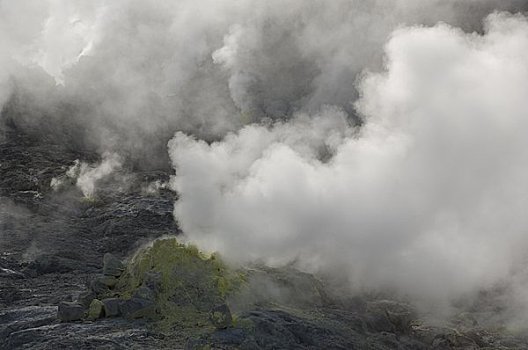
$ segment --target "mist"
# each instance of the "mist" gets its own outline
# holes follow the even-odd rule
[[[207,250],[217,250],[234,264],[259,260],[274,266],[293,262],[305,271],[329,273],[347,282],[351,291],[391,289],[417,300],[453,300],[505,282],[514,286],[513,297],[520,306],[527,306],[522,275],[525,268],[528,224],[524,214],[528,193],[522,183],[527,172],[526,112],[528,108],[528,45],[527,2],[519,0],[397,0],[282,1],[138,1],[0,0],[0,105],[2,109],[0,131],[12,126],[40,138],[99,153],[101,161],[90,165],[80,158],[73,180],[87,198],[96,192],[96,183],[130,161],[135,169],[172,168],[176,171],[170,186],[179,195],[174,214],[188,240]],[[144,191],[156,193],[158,185]]]
[[[281,1],[188,1],[93,1],[89,2],[56,0],[18,2],[3,0],[0,4],[0,36],[2,43],[0,79],[0,103],[6,103],[17,127],[40,133],[44,130],[49,138],[102,153],[118,152],[136,160],[139,167],[162,167],[167,165],[166,142],[179,130],[209,141],[217,140],[249,123],[270,119],[287,119],[297,112],[317,113],[325,104],[340,106],[353,124],[359,122],[352,103],[358,96],[355,82],[363,70],[382,68],[383,46],[392,31],[400,26],[416,24],[433,25],[442,21],[461,27],[467,31],[482,30],[482,18],[495,10],[519,11],[527,8],[524,0],[492,1],[488,0],[456,1],[381,0],[377,1],[341,0],[332,2],[292,0],[285,7]]]

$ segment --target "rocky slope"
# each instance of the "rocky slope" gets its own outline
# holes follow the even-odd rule
[[[178,235],[179,231],[172,215],[175,194],[162,188],[146,191],[151,183],[168,181],[168,171],[140,171],[127,164],[120,171],[124,176],[112,176],[99,183],[97,195],[88,199],[71,183],[58,190],[50,188],[51,180],[61,176],[78,160],[97,163],[98,155],[69,149],[64,145],[34,138],[11,126],[3,135],[0,146],[0,349],[51,349],[66,348],[89,349],[445,349],[528,349],[528,337],[522,333],[508,333],[500,325],[487,322],[501,310],[491,302],[472,309],[440,325],[428,322],[408,304],[379,295],[367,295],[346,298],[336,296],[324,281],[291,268],[273,269],[261,266],[245,267],[240,276],[241,285],[229,292],[224,276],[210,269],[210,257],[200,258],[200,253],[194,250],[190,260],[151,260],[138,270],[136,254],[146,254],[144,249],[134,255],[139,248],[157,238]],[[92,299],[73,321],[58,318],[58,305],[75,305],[103,274],[103,256],[108,253],[126,262],[117,278],[120,282],[90,298],[117,298],[122,304],[133,299],[149,300],[152,313],[134,314],[118,311],[112,316],[104,304],[90,317]],[[159,290],[145,278],[147,274],[164,276],[164,281],[184,281]],[[171,247],[171,239],[156,242],[161,250]],[[162,299],[160,290],[166,291]]]

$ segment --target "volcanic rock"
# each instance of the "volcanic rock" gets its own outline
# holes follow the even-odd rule
[[[226,304],[222,304],[213,308],[210,313],[209,318],[212,324],[218,329],[224,329],[230,327],[232,324],[232,316],[229,308]]]
[[[87,319],[90,320],[96,320],[104,316],[104,305],[100,300],[96,299],[95,299],[91,301],[87,315]]]
[[[103,258],[103,274],[107,276],[112,276],[119,277],[123,272],[125,267],[124,266],[122,262],[113,255],[109,253],[106,253]]]
[[[83,318],[85,312],[85,308],[82,305],[75,302],[61,302],[58,307],[58,312],[57,317],[62,321],[67,322],[79,320]]]
[[[0,277],[11,279],[23,279],[26,277],[23,273],[10,269],[0,267]]]
[[[117,298],[108,298],[102,300],[103,305],[104,309],[104,313],[106,317],[115,317],[120,315],[120,306],[121,300]]]
[[[97,280],[108,287],[108,288],[112,288],[115,286],[117,282],[117,278],[113,276],[103,275],[97,277]]]
[[[28,268],[36,271],[37,275],[41,275],[51,273],[63,273],[72,271],[77,270],[82,270],[86,268],[81,262],[76,260],[55,255],[43,254],[36,257],[34,261],[29,264]]]
[[[141,286],[134,292],[133,297],[135,298],[144,299],[146,300],[155,301],[155,292],[149,288],[145,286]]]
[[[97,278],[94,278],[90,283],[90,289],[97,295],[102,295],[108,292],[109,288],[107,285]]]
[[[82,305],[86,308],[88,308],[93,300],[97,297],[95,292],[91,290],[89,290],[80,293],[77,299],[77,303],[81,304]]]
[[[126,318],[131,319],[146,318],[154,316],[156,311],[156,306],[154,302],[149,300],[138,298],[133,298],[121,302],[119,308],[120,313]]]

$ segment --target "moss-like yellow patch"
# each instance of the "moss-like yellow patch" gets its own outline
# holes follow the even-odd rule
[[[208,320],[209,312],[214,306],[224,303],[227,296],[239,289],[243,280],[243,274],[239,273],[228,268],[217,254],[208,255],[199,251],[197,247],[180,243],[174,238],[155,240],[152,245],[137,252],[128,264],[124,273],[119,279],[115,289],[120,296],[125,299],[132,297],[136,289],[144,283],[150,274],[155,273],[159,278],[159,285],[156,297],[156,303],[160,312],[157,324],[162,330],[179,329],[188,332],[192,329],[206,329],[211,326]]]

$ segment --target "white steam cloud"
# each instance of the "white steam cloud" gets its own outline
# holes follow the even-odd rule
[[[390,287],[411,295],[450,299],[494,284],[524,268],[528,223],[523,211],[527,204],[528,190],[523,183],[527,170],[528,27],[526,17],[495,11],[527,12],[527,0],[271,0],[203,1],[109,0],[0,0],[0,130],[7,121],[34,134],[104,154],[102,163],[94,167],[78,165],[72,177],[87,197],[94,193],[98,181],[109,176],[131,158],[137,168],[167,166],[166,142],[176,134],[168,149],[176,172],[171,185],[180,195],[174,214],[188,237],[207,249],[217,249],[233,260],[261,259],[276,265],[294,260],[308,270],[338,271],[358,286],[370,288]],[[158,191],[162,183],[144,191]]]
[[[112,151],[128,154],[147,163],[156,161],[150,154],[160,154],[174,131],[180,130],[211,140],[224,136],[229,131],[235,131],[245,124],[267,118],[288,118],[296,112],[317,113],[324,104],[338,105],[353,119],[355,113],[351,102],[357,97],[355,83],[358,74],[366,68],[378,68],[382,61],[382,47],[393,29],[404,24],[434,24],[440,20],[471,30],[480,30],[482,17],[496,9],[517,10],[528,7],[524,0],[378,0],[374,1],[352,0],[321,1],[315,0],[289,0],[286,6],[282,0],[199,1],[111,0],[82,1],[78,0],[0,0],[0,104],[12,97],[21,111],[17,123],[33,127],[40,119],[48,132],[67,134],[72,141],[93,146],[101,152]],[[160,156],[158,162],[168,160]]]
[[[411,27],[395,30],[385,48],[387,69],[381,73],[367,73],[359,85],[360,98],[355,105],[365,123],[360,129],[348,126],[345,113],[339,107],[328,107],[312,117],[299,113],[291,121],[270,126],[250,125],[211,145],[179,132],[168,146],[177,175],[173,180],[173,188],[181,195],[174,212],[184,232],[202,247],[223,252],[228,257],[244,261],[259,259],[275,264],[296,260],[307,269],[339,272],[349,277],[354,285],[372,288],[392,288],[415,297],[454,298],[492,285],[508,278],[528,255],[528,217],[524,214],[528,203],[528,188],[525,184],[528,171],[528,83],[528,21],[523,15],[495,14],[487,18],[483,35],[469,34],[443,23],[431,28]],[[218,56],[228,55],[224,49]]]

